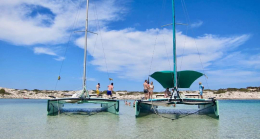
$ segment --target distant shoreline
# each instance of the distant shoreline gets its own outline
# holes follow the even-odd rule
[[[38,89],[30,90],[25,89],[21,90],[17,89],[12,89],[0,87],[0,99],[51,99],[51,98],[47,96],[54,96],[58,98],[62,98],[69,97],[65,95],[77,93],[77,91],[66,91],[42,90],[36,90]],[[205,90],[203,94],[204,99],[205,98],[210,98],[215,97],[215,99],[224,100],[260,100],[260,91],[251,89],[252,90],[244,89],[240,89],[241,91],[235,90],[237,91],[228,91],[228,89],[224,90],[224,89],[219,90]],[[133,100],[142,99],[143,96],[144,98],[144,93],[140,92],[139,92],[138,92],[116,91],[118,92],[113,92],[113,97],[115,97],[122,100],[125,99]],[[180,95],[183,97],[187,94],[199,94],[199,91],[180,91]],[[163,94],[163,92],[158,92],[154,93],[153,98],[156,98],[157,93],[158,94]],[[95,95],[95,91],[91,90],[89,90],[89,94]],[[104,90],[103,93],[103,98],[107,98],[106,92]],[[192,97],[195,98],[199,98],[197,97]],[[162,97],[157,97],[160,98]]]
[[[260,100],[260,98],[217,98],[219,99],[215,99],[218,100]],[[46,98],[6,98],[0,97],[0,99],[25,99],[38,100],[51,99],[50,97]],[[117,99],[120,100],[139,100],[137,99]]]

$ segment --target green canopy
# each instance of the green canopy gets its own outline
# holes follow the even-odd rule
[[[202,73],[195,71],[187,70],[185,71],[181,71],[177,72],[178,88],[189,88],[194,81],[203,75]],[[174,75],[173,71],[157,71],[159,72],[155,72],[151,75],[150,76],[156,80],[165,88],[173,88],[174,86]]]

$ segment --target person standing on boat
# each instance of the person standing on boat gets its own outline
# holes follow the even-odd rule
[[[173,88],[171,93],[174,97],[174,99],[177,99],[177,95],[178,97],[177,92],[175,89],[174,90]]]
[[[96,91],[97,97],[99,97],[99,93],[101,92],[99,92],[100,84],[99,82],[96,86]]]
[[[153,82],[151,82],[151,84],[149,86],[149,91],[148,95],[149,99],[153,99],[152,98],[154,87]]]
[[[176,89],[173,88],[171,93],[174,97],[174,99],[177,99],[177,93]],[[176,107],[176,104],[174,102],[173,106]]]
[[[166,98],[170,96],[170,93],[169,88],[167,88],[164,93],[164,97]]]
[[[147,85],[147,91],[148,91],[146,95],[146,99],[149,99],[150,97],[150,91],[149,93],[150,89],[150,82],[148,80]]]
[[[108,85],[107,95],[109,96],[109,94],[112,98],[113,87],[113,83],[110,84],[112,85]]]
[[[148,89],[148,85],[150,84],[147,84],[147,80],[145,80],[144,84],[143,82],[144,91],[144,95],[145,93],[144,98],[147,99]]]
[[[204,87],[200,81],[199,84],[199,90],[201,99],[203,99],[203,93]]]

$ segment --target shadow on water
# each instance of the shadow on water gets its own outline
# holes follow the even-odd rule
[[[65,108],[67,109],[63,109],[59,112],[61,113],[56,113],[48,116],[51,116],[64,115],[69,116],[78,115],[91,116],[104,112],[108,112],[105,110],[100,109],[102,108]]]

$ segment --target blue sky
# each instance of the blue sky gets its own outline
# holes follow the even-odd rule
[[[84,33],[72,33],[69,42],[69,37],[72,31],[84,30],[85,20],[85,0],[68,0],[64,1],[48,0],[13,0],[13,1],[0,1],[0,82],[1,87],[22,89],[77,90],[82,89],[83,59]],[[94,89],[97,83],[101,82],[101,90],[105,90],[109,82],[108,78],[113,78],[114,85],[116,90],[142,91],[142,82],[155,71],[164,70],[172,70],[172,26],[162,27],[160,26],[172,23],[171,0],[90,0],[89,19],[89,30],[98,33],[98,35],[88,33],[87,89]],[[176,0],[176,22],[189,24],[189,26],[176,25],[178,64],[178,70],[193,70],[204,72],[209,78],[201,77],[191,86],[190,90],[198,90],[198,81],[202,82],[206,88],[215,89],[231,87],[240,88],[250,86],[260,86],[260,49],[259,45],[260,19],[259,1],[255,0],[246,1],[242,0],[231,1],[220,0],[216,1],[204,0]],[[154,79],[155,91],[162,91],[163,89]],[[185,5],[188,12],[188,18],[182,6]],[[56,86],[56,82],[60,72],[61,79]],[[199,58],[197,47],[200,53]]]

